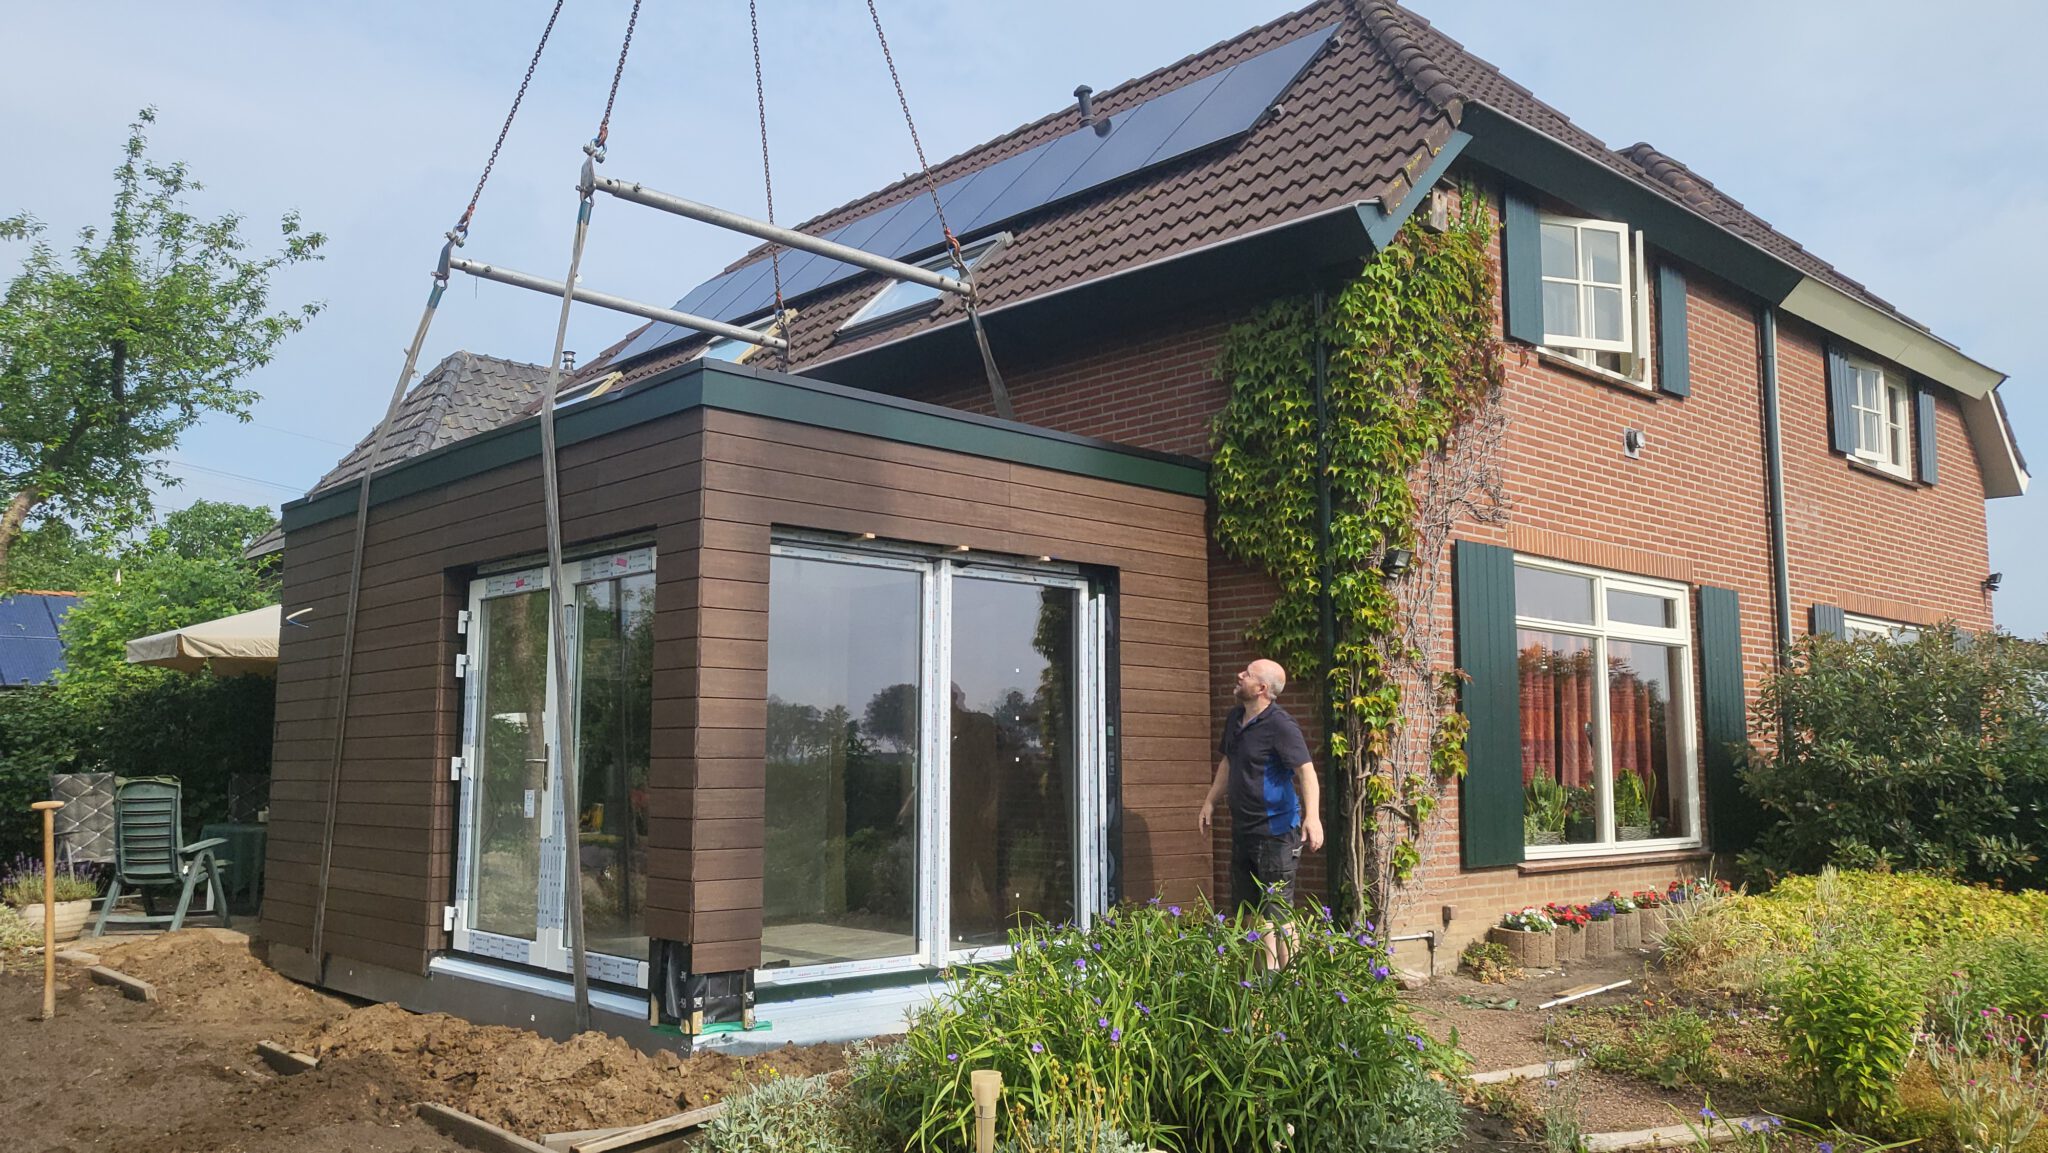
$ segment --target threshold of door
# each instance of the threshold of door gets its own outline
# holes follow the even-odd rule
[[[566,1002],[574,1000],[573,984],[566,976],[545,975],[526,970],[497,965],[467,957],[440,955],[429,960],[429,974],[477,982]],[[618,1015],[644,1019],[648,1010],[644,996],[632,996],[594,987],[588,991],[592,1008]]]

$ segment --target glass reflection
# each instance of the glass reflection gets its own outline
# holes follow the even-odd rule
[[[1597,841],[1598,768],[1593,690],[1593,642],[1588,638],[1523,629],[1518,631],[1522,767],[1525,786],[1525,843],[1532,845],[1581,844]]]
[[[763,966],[773,968],[906,956],[915,952],[917,794],[922,581],[918,572],[791,556],[771,559],[765,805]]]
[[[1608,685],[1614,816],[1617,840],[1626,841],[1687,835],[1683,805],[1671,766],[1683,763],[1682,750],[1676,746],[1683,728],[1673,687],[1677,682],[1682,651],[1672,646],[1615,640],[1608,643]]]
[[[530,940],[536,935],[545,788],[548,770],[544,721],[547,692],[549,608],[546,590],[533,590],[483,601],[484,662],[476,815],[475,897],[470,906],[471,927],[486,932]]]
[[[1515,569],[1515,610],[1517,615],[1567,623],[1592,624],[1594,619],[1593,581],[1589,578],[1570,573],[1518,565]]]
[[[643,916],[646,883],[647,783],[651,734],[652,665],[655,576],[650,572],[581,585],[577,589],[577,759],[579,774],[578,868],[582,891],[587,949],[636,959],[646,957],[648,941]]]

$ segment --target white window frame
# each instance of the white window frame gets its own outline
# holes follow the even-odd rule
[[[1697,647],[1691,634],[1690,591],[1687,585],[1519,554],[1514,556],[1515,567],[1551,571],[1592,580],[1593,623],[1556,621],[1527,614],[1517,607],[1514,627],[1584,637],[1592,642],[1593,666],[1599,673],[1598,690],[1591,694],[1598,737],[1593,743],[1596,761],[1596,843],[1524,846],[1525,860],[1632,855],[1645,852],[1698,847],[1703,841],[1694,661]],[[1685,835],[1617,842],[1613,811],[1613,752],[1609,694],[1606,690],[1608,642],[1614,640],[1643,642],[1676,647],[1681,653],[1676,685],[1680,763],[1674,764],[1669,789],[1683,797]],[[1636,592],[1672,601],[1674,625],[1664,628],[1609,620],[1606,595],[1610,591]]]
[[[1105,685],[1107,597],[1072,566],[1032,562],[1014,557],[881,542],[860,542],[802,533],[776,534],[770,554],[923,572],[920,651],[921,722],[917,862],[916,944],[914,953],[885,958],[755,970],[756,987],[793,986],[850,977],[942,970],[952,964],[998,961],[1011,955],[1008,944],[956,949],[950,943],[950,774],[951,722],[950,695],[936,689],[951,682],[952,582],[962,576],[1075,589],[1081,606],[1076,615],[1076,755],[1075,902],[1077,922],[1085,928],[1108,904],[1109,863]]]
[[[1853,444],[1852,457],[1860,462],[1903,478],[1909,477],[1912,448],[1912,396],[1903,378],[1873,362],[1852,357],[1849,361],[1852,393],[1850,399]],[[1879,445],[1869,445],[1864,440],[1865,416],[1874,417],[1879,425]],[[1863,384],[1867,378],[1876,379],[1876,409],[1864,405]]]
[[[941,296],[936,289],[906,281],[892,279],[839,327],[840,332],[859,329],[935,302]],[[962,245],[962,258],[970,272],[984,259],[1011,238],[1007,232]],[[950,251],[943,251],[918,263],[917,267],[950,275],[957,274]]]
[[[1579,295],[1581,328],[1590,331],[1593,316],[1586,290],[1593,287],[1620,288],[1624,299],[1621,314],[1622,333],[1618,339],[1605,340],[1581,333],[1552,332],[1547,305],[1544,309],[1544,346],[1566,352],[1607,352],[1640,358],[1637,340],[1647,325],[1640,315],[1643,295],[1641,238],[1625,222],[1542,214],[1541,227],[1567,227],[1579,234],[1604,233],[1616,237],[1623,281],[1619,284],[1551,276],[1538,262],[1541,283],[1572,284]],[[1575,252],[1583,252],[1583,243],[1575,240]]]
[[[1920,638],[1921,626],[1886,619],[1844,612],[1843,617],[1843,629],[1846,639],[1855,640],[1866,638],[1902,643],[1912,643]]]

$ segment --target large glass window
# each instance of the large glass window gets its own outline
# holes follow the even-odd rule
[[[576,586],[577,707],[580,818],[578,822],[577,851],[587,949],[622,957],[646,957],[648,941],[644,920],[655,574],[643,572],[622,577],[592,581]]]
[[[919,694],[922,677],[924,577],[915,567],[849,563],[812,556],[783,555],[771,559],[767,733],[763,967],[801,966],[908,956],[917,952],[917,841],[921,737]]]
[[[1516,566],[1517,626],[1526,841],[1531,857],[1639,842],[1680,843],[1697,840],[1698,828],[1691,716],[1691,687],[1686,590],[1681,586],[1523,558]]]
[[[1011,562],[794,541],[777,544],[770,568],[770,628],[763,968],[794,971],[791,978],[946,963],[958,955],[1004,945],[1010,930],[1029,920],[1085,921],[1101,896],[1100,602],[1079,575]]]

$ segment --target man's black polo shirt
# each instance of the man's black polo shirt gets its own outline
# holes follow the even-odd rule
[[[1229,765],[1229,802],[1233,817],[1234,835],[1284,836],[1302,823],[1303,807],[1294,775],[1297,768],[1311,759],[1303,734],[1294,719],[1278,704],[1270,704],[1247,723],[1244,719],[1244,706],[1234,706],[1225,720],[1221,750]]]

